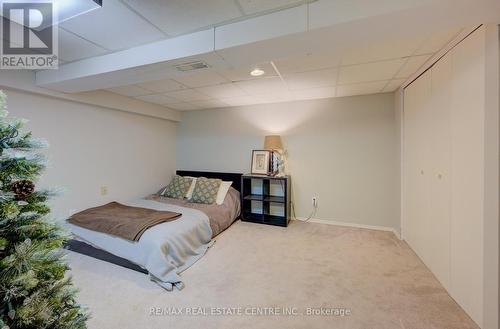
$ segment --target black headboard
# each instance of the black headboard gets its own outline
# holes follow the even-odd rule
[[[232,181],[233,183],[231,186],[238,191],[241,192],[241,178],[243,174],[239,173],[231,173],[213,172],[193,171],[177,170],[176,173],[181,176],[203,177],[210,178],[216,178],[220,179],[224,181]]]

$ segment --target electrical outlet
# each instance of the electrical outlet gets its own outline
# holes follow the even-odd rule
[[[104,196],[108,194],[108,187],[106,186],[101,186],[100,191],[101,195]]]
[[[313,198],[312,196],[312,204],[314,208],[317,208],[318,206],[318,197],[314,196]]]

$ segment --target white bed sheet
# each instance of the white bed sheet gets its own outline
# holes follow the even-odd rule
[[[130,206],[177,212],[183,214],[179,219],[154,226],[145,231],[138,242],[131,241],[118,237],[90,230],[74,225],[66,223],[73,234],[79,239],[115,255],[126,259],[148,270],[151,279],[169,291],[176,287],[180,289],[184,286],[179,274],[192,265],[204,255],[211,244],[212,231],[210,227],[209,218],[199,210],[143,199],[125,204]]]

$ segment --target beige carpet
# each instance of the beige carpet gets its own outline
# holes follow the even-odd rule
[[[166,292],[148,280],[145,275],[71,252],[69,258],[75,283],[81,290],[79,300],[89,307],[92,314],[89,329],[166,328],[271,328],[428,329],[443,329],[478,328],[446,292],[434,277],[405,243],[399,240],[391,233],[293,221],[287,229],[283,228],[238,222],[217,238],[217,242],[200,261],[182,274],[186,287],[183,291]],[[323,311],[345,309],[351,315],[305,315],[307,308],[323,308]],[[150,316],[151,307],[160,308],[160,315]],[[188,309],[206,315],[186,315]],[[173,309],[181,311],[182,315],[166,314]],[[251,315],[259,312],[275,315]],[[222,311],[233,315],[218,316]]]

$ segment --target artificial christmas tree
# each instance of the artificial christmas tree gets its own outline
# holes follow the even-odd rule
[[[44,168],[44,158],[38,151],[45,146],[43,142],[32,138],[31,133],[20,133],[24,122],[20,120],[8,120],[5,108],[5,96],[0,90],[0,329],[39,329],[43,328],[64,329],[75,329],[86,328],[85,322],[88,318],[85,312],[75,301],[76,291],[71,284],[71,280],[66,274],[68,267],[64,259],[62,248],[67,236],[58,225],[47,218],[50,210],[46,203],[54,193],[48,190],[38,190],[33,182],[38,178]]]

